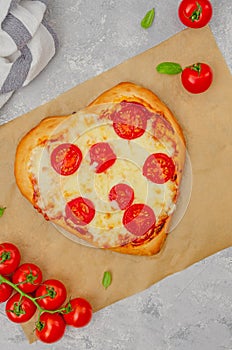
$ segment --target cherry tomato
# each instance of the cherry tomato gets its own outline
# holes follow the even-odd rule
[[[70,325],[74,327],[82,327],[87,325],[90,321],[92,317],[92,308],[88,301],[82,298],[76,298],[71,300],[70,300],[68,304],[65,306],[68,308],[68,312],[63,314],[66,324]]]
[[[66,211],[66,216],[67,218],[72,220],[75,224],[83,226],[89,224],[93,219],[95,215],[95,211],[94,204],[89,199],[81,197],[79,197],[72,200],[66,204],[65,213]]]
[[[210,86],[212,82],[213,78],[213,74],[212,70],[209,65],[208,65],[204,63],[196,63],[189,67],[187,67],[182,71],[181,76],[181,80],[183,85],[186,90],[190,92],[195,94],[197,93],[201,93],[207,90]]]
[[[180,4],[178,11],[179,17],[182,23],[187,26],[193,28],[199,28],[203,27],[208,24],[211,19],[213,11],[212,6],[209,0],[183,0]]]
[[[141,236],[143,235],[149,230],[155,226],[156,219],[153,210],[147,205],[139,203],[139,204],[136,203],[131,206],[124,212],[123,219],[123,224],[127,230],[137,236]]]
[[[57,173],[61,175],[66,176],[70,175],[76,172],[79,167],[82,160],[82,153],[81,151],[76,145],[68,143],[63,143],[65,144],[61,144],[54,149],[51,155],[51,164],[54,169]]]
[[[3,282],[3,283],[0,284],[0,303],[7,301],[11,295],[13,291],[13,288],[9,285],[8,284]],[[9,280],[8,277],[7,279]]]
[[[111,118],[113,121],[113,126],[115,131],[121,138],[129,140],[137,138],[143,135],[146,129],[147,125],[147,120],[151,114],[145,107],[137,103],[130,103],[125,101],[120,104],[122,109],[112,114]]]
[[[134,199],[134,192],[132,188],[126,184],[120,183],[112,187],[109,193],[109,200],[111,201],[115,201],[117,202],[120,209],[123,210],[130,206],[132,203]]]
[[[37,321],[35,333],[38,339],[43,342],[46,343],[52,343],[57,341],[61,339],[65,332],[66,325],[61,315],[57,313],[52,314],[44,312],[40,317],[40,319],[38,323]]]
[[[110,167],[115,163],[117,157],[116,156],[109,144],[104,142],[100,142],[95,144],[91,147],[89,151],[90,153],[91,165],[94,165],[95,171],[97,173],[101,173],[108,169]]]
[[[18,249],[14,244],[8,243],[4,243],[0,244],[0,274],[4,275],[8,275],[12,273],[19,265],[21,257],[20,253]]]
[[[149,179],[151,181],[158,184],[162,184],[173,178],[173,176],[175,172],[175,166],[172,159],[170,157],[163,153],[154,153],[149,156],[146,160],[143,167],[143,175]]]
[[[37,309],[35,305],[31,300],[24,296],[23,295],[22,299],[20,293],[16,293],[7,301],[5,309],[7,317],[13,322],[18,323],[22,323],[27,321],[31,319]]]
[[[52,279],[43,282],[36,291],[36,296],[38,304],[42,307],[47,310],[56,310],[61,307],[64,302],[65,302],[67,295],[66,289],[63,283],[58,280]],[[47,295],[46,297],[44,296]]]
[[[30,263],[25,263],[18,267],[18,268],[14,273],[12,277],[12,279],[13,283],[18,285],[18,289],[19,287],[23,292],[28,293],[34,292],[39,286],[41,284],[42,280],[42,272],[38,266],[34,264]]]

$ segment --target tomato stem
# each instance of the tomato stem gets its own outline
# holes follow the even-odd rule
[[[46,287],[46,290],[49,297],[53,299],[55,298],[57,294],[54,288],[52,287]]]
[[[38,319],[38,321],[36,323],[36,329],[39,329],[37,330],[42,331],[45,325],[45,323],[40,321],[40,319]]]
[[[72,310],[73,312],[72,306],[70,302],[70,299],[66,307],[67,308],[64,308],[63,312],[64,310],[66,314],[71,312]]]
[[[50,296],[50,294],[48,293],[43,295],[33,298],[35,299],[33,300],[43,299],[48,296]]]
[[[29,268],[30,273],[29,274],[25,274],[26,279],[25,283],[30,283],[34,285],[37,285],[33,282],[38,278],[38,274],[35,275],[34,276],[32,271],[31,268]]]
[[[52,314],[56,313],[60,313],[66,311],[67,313],[67,308],[65,307],[55,310],[48,310],[40,306],[36,300],[39,298],[33,297],[31,296],[21,290],[20,289],[17,285],[10,281],[0,274],[0,284],[3,283],[5,283],[9,285],[20,294],[20,301],[17,303],[19,308],[20,309],[21,302],[20,304],[20,302],[23,296],[29,299],[34,303],[37,308],[39,312],[39,315],[38,322],[41,314],[45,312]],[[49,292],[48,295],[44,295],[43,297],[48,296],[50,296]],[[19,312],[21,310],[16,310]]]
[[[189,18],[192,22],[198,21],[202,12],[202,8],[200,4],[197,1],[196,4],[197,8],[194,10]]]
[[[198,74],[198,76],[200,76],[201,70],[201,63],[196,63],[191,66],[189,68],[197,72]]]
[[[14,303],[13,310],[10,310],[17,316],[21,316],[19,315],[25,314],[25,312],[22,308],[21,306],[22,302],[22,300],[23,296],[21,294],[19,301]]]
[[[4,251],[1,256],[0,264],[6,262],[4,261],[10,260],[11,257],[11,253],[8,251]]]

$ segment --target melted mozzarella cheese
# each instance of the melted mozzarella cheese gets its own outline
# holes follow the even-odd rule
[[[28,166],[29,172],[37,179],[39,190],[38,206],[52,221],[60,215],[65,216],[65,209],[66,203],[79,196],[90,199],[94,204],[96,212],[94,218],[86,227],[88,232],[92,234],[94,243],[101,247],[112,247],[121,245],[123,235],[126,240],[132,239],[132,235],[126,230],[122,223],[124,211],[120,210],[114,201],[110,202],[108,197],[110,189],[118,183],[126,183],[134,189],[134,203],[143,203],[149,205],[155,213],[157,225],[164,215],[168,215],[173,211],[177,188],[174,182],[169,181],[161,185],[149,181],[142,173],[142,167],[147,157],[152,153],[162,152],[172,157],[173,151],[171,144],[165,145],[152,136],[152,124],[149,119],[146,131],[141,137],[133,140],[126,140],[119,137],[112,126],[112,121],[105,118],[99,119],[98,113],[84,111],[70,117],[57,128],[45,147],[38,146],[33,150]],[[83,157],[80,167],[74,174],[67,176],[61,176],[51,167],[50,156],[54,148],[62,142],[55,141],[55,135],[63,130],[63,142],[75,143],[81,150]],[[116,162],[104,172],[97,174],[94,170],[94,164],[90,165],[89,148],[97,142],[108,142],[117,157]]]

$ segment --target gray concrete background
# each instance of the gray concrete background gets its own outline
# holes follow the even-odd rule
[[[177,274],[171,276],[149,288],[148,290],[116,303],[94,314],[93,320],[89,326],[79,330],[69,328],[61,341],[49,346],[38,342],[29,346],[20,327],[7,320],[4,315],[4,306],[0,305],[0,349],[20,350],[35,349],[39,350],[49,348],[55,350],[77,349],[108,350],[232,350],[232,247],[206,259]],[[113,0],[55,0],[50,2],[48,14],[49,20],[58,35],[60,42],[60,48],[57,55],[44,71],[27,87],[18,91],[0,112],[0,124],[8,121],[46,102],[72,87],[163,41],[184,28],[177,18],[177,8],[180,1],[172,0],[159,1]],[[232,71],[232,28],[231,24],[232,6],[231,0],[212,0],[214,15],[210,25],[219,47]],[[146,31],[140,27],[140,21],[144,14],[153,6],[157,10],[154,25]]]

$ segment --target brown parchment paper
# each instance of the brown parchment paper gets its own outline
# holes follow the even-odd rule
[[[146,288],[167,276],[181,270],[206,257],[232,245],[232,206],[231,202],[232,154],[232,81],[230,72],[216,44],[210,29],[208,27],[198,30],[185,30],[159,45],[74,88],[46,104],[0,127],[0,204],[8,207],[0,221],[0,241],[11,241],[20,247],[23,262],[30,261],[36,263],[42,268],[45,278],[59,278],[66,284],[69,295],[85,297],[91,302],[95,311]],[[69,114],[86,106],[103,91],[122,81],[130,81],[151,89],[166,103],[176,116],[182,127],[187,140],[187,147],[191,159],[193,175],[193,184],[191,198],[187,211],[181,222],[169,236],[161,252],[154,257],[140,257],[123,255],[109,251],[81,246],[66,238],[49,223],[45,221],[21,195],[15,183],[13,169],[16,146],[22,136],[46,116]],[[154,68],[162,61],[176,61],[184,66],[201,61],[209,63],[213,67],[214,79],[212,86],[206,93],[192,96],[181,87],[180,76],[169,76],[159,75]],[[105,270],[111,270],[113,278],[112,285],[106,290],[101,286],[102,277]],[[27,336],[32,342],[34,324],[30,322],[23,327]]]

